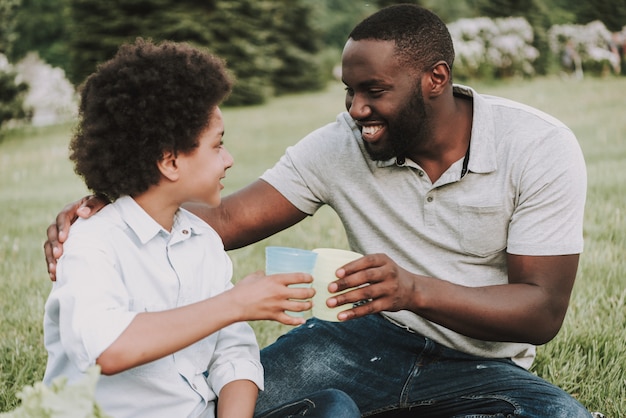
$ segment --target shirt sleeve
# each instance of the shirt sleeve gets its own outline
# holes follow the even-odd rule
[[[553,130],[551,140],[536,148],[524,168],[517,198],[518,202],[509,226],[509,239],[507,245],[507,253],[523,255],[560,255],[580,253],[583,249],[583,220],[587,183],[586,170],[582,152],[573,133],[568,128],[560,128]]]
[[[119,273],[114,266],[112,255],[107,253],[105,246],[85,240],[78,232],[66,244],[65,251],[58,264],[58,284],[51,293],[48,305],[58,308],[58,324],[61,343],[70,360],[82,371],[94,364],[99,356],[115,341],[134,319],[136,312],[129,312],[129,297]]]
[[[208,367],[208,382],[217,395],[227,383],[237,380],[249,380],[255,383],[260,390],[264,389],[263,370],[260,360],[259,349],[254,332],[246,322],[239,322],[226,327],[219,331],[218,340],[215,353]]]
[[[358,129],[348,123],[349,116],[343,113],[338,115],[336,121],[313,131],[293,146],[288,147],[285,153],[275,166],[263,173],[261,179],[267,182],[275,188],[295,206],[304,213],[312,216],[322,205],[330,203],[333,194],[345,196],[345,192],[352,182],[344,181],[354,175],[352,168],[355,153],[361,153],[356,136]]]

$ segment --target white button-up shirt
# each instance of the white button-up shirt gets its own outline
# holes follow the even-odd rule
[[[156,312],[187,305],[216,295],[232,287],[232,264],[217,233],[200,219],[182,209],[177,214],[171,233],[165,230],[130,197],[122,197],[86,221],[78,220],[71,230],[58,266],[57,280],[46,304],[44,323],[45,344],[48,351],[48,362],[43,382],[49,383],[58,376],[67,376],[70,383],[81,381],[85,372],[120,335],[139,312]],[[254,332],[246,323],[235,323],[176,353],[112,376],[101,376],[96,389],[96,399],[106,412],[116,418],[131,417],[214,417],[215,398],[223,386],[234,380],[248,379],[262,389],[263,373]],[[197,318],[202,321],[212,318]]]

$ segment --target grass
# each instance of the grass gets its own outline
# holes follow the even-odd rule
[[[533,371],[570,392],[591,410],[599,410],[609,417],[619,418],[626,415],[626,223],[626,124],[623,119],[626,78],[605,78],[578,82],[556,79],[542,79],[473,85],[478,91],[504,96],[533,105],[558,117],[571,127],[579,138],[586,159],[589,179],[588,198],[585,220],[585,247],[569,311],[562,330],[553,341],[539,348]],[[11,132],[0,140],[0,412],[13,409],[19,403],[14,394],[24,386],[41,379],[47,355],[43,347],[41,320],[44,303],[50,288],[42,251],[46,227],[65,204],[88,193],[67,161],[67,144],[71,131],[70,125],[43,129],[27,129]],[[286,96],[259,107],[225,109],[226,145],[235,158],[235,165],[228,173],[225,193],[234,191],[252,181],[279,158],[285,148],[313,129],[333,120],[336,114],[343,109],[343,93],[339,85],[315,94]],[[264,266],[263,250],[266,245],[291,245],[307,248],[322,246],[347,247],[343,229],[334,212],[323,208],[317,215],[288,230],[254,245],[231,252],[235,267],[235,280]],[[261,347],[269,344],[289,328],[266,321],[253,323]]]

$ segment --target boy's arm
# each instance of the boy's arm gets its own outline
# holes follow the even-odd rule
[[[225,385],[220,392],[218,396],[217,409],[217,418],[251,418],[253,415],[258,394],[258,389],[255,383],[249,380],[235,380]]]
[[[314,291],[309,288],[291,288],[289,284],[312,282],[312,276],[300,273],[265,276],[260,273],[254,273],[244,279],[233,288],[214,297],[182,307],[159,312],[144,312],[137,314],[129,325],[120,335],[97,359],[103,374],[110,375],[156,360],[180,350],[236,322],[252,320],[274,320],[287,325],[299,325],[304,322],[303,318],[290,317],[284,310],[303,311],[311,308],[311,301],[301,302],[293,299],[307,299],[313,296]]]

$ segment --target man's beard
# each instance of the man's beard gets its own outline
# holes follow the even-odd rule
[[[403,161],[408,155],[415,144],[420,144],[426,142],[430,134],[429,126],[426,120],[426,109],[419,83],[408,103],[402,108],[397,117],[392,120],[387,120],[388,136],[388,144],[384,149],[376,150],[372,149],[366,141],[365,147],[371,159],[375,161],[386,161],[395,157],[398,161]]]

